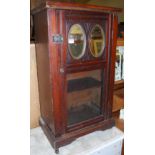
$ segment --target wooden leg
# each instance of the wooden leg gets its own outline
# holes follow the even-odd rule
[[[57,149],[59,148],[55,149],[55,153],[58,154],[59,154],[59,149]]]

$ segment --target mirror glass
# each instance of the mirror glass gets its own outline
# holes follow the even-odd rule
[[[82,27],[80,26],[82,25],[77,24],[73,24],[75,25],[72,25],[69,31],[68,38],[68,43],[69,51],[71,55],[74,59],[79,59],[83,56],[85,52],[86,42],[86,38],[85,33]]]
[[[94,57],[98,57],[101,56],[104,50],[105,46],[105,35],[103,30],[101,26],[97,25],[95,25],[92,30],[91,32],[90,39],[90,49],[91,53]]]

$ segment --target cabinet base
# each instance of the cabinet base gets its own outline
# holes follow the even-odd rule
[[[90,133],[98,130],[103,130],[108,129],[114,126],[115,124],[114,120],[113,119],[109,119],[104,121],[99,122],[96,124],[91,125],[86,127],[79,130],[74,131],[67,133],[64,134],[59,137],[55,137],[51,130],[49,128],[46,123],[43,119],[44,118],[40,118],[39,123],[44,132],[50,143],[54,149],[56,154],[60,153],[59,152],[59,149],[60,147],[68,144],[75,140],[77,138]]]

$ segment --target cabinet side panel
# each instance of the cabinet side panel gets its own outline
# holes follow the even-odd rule
[[[62,84],[62,75],[60,75],[60,60],[61,62],[60,55],[60,50],[61,44],[54,42],[52,39],[55,34],[59,34],[60,24],[61,26],[61,21],[59,17],[59,11],[57,11],[54,9],[48,9],[48,31],[49,43],[50,61],[50,70],[52,85],[53,104],[53,111],[54,129],[55,127],[54,135],[57,137],[61,136],[64,130],[63,125],[63,119],[62,121],[63,116],[62,113],[63,109],[61,99],[62,101],[62,96],[64,93],[62,89],[61,90]]]
[[[43,11],[38,13],[34,15],[35,36],[36,46],[37,65],[39,91],[40,107],[41,111],[41,115],[44,120],[47,124],[50,129],[54,130],[53,123],[53,114],[52,91],[52,86],[50,82],[50,69],[49,60],[48,41],[48,35],[47,16],[47,11],[45,10]]]
[[[110,118],[112,117],[112,113],[113,97],[114,81],[115,69],[115,65],[116,51],[117,35],[118,20],[118,16],[116,14],[112,14],[111,16],[112,18],[112,27],[111,42],[111,51],[109,61],[110,72],[109,79],[109,94],[108,109],[108,117]]]

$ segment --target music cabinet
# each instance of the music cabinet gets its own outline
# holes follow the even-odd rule
[[[102,130],[110,128],[115,124],[112,118],[112,104],[114,80],[115,59],[115,55],[118,23],[117,12],[121,11],[120,9],[107,7],[103,7],[91,5],[86,5],[71,3],[65,3],[46,1],[32,11],[34,21],[35,37],[37,61],[40,105],[41,112],[40,125],[48,138],[56,153],[58,153],[60,147],[69,143],[81,136],[97,130]]]

